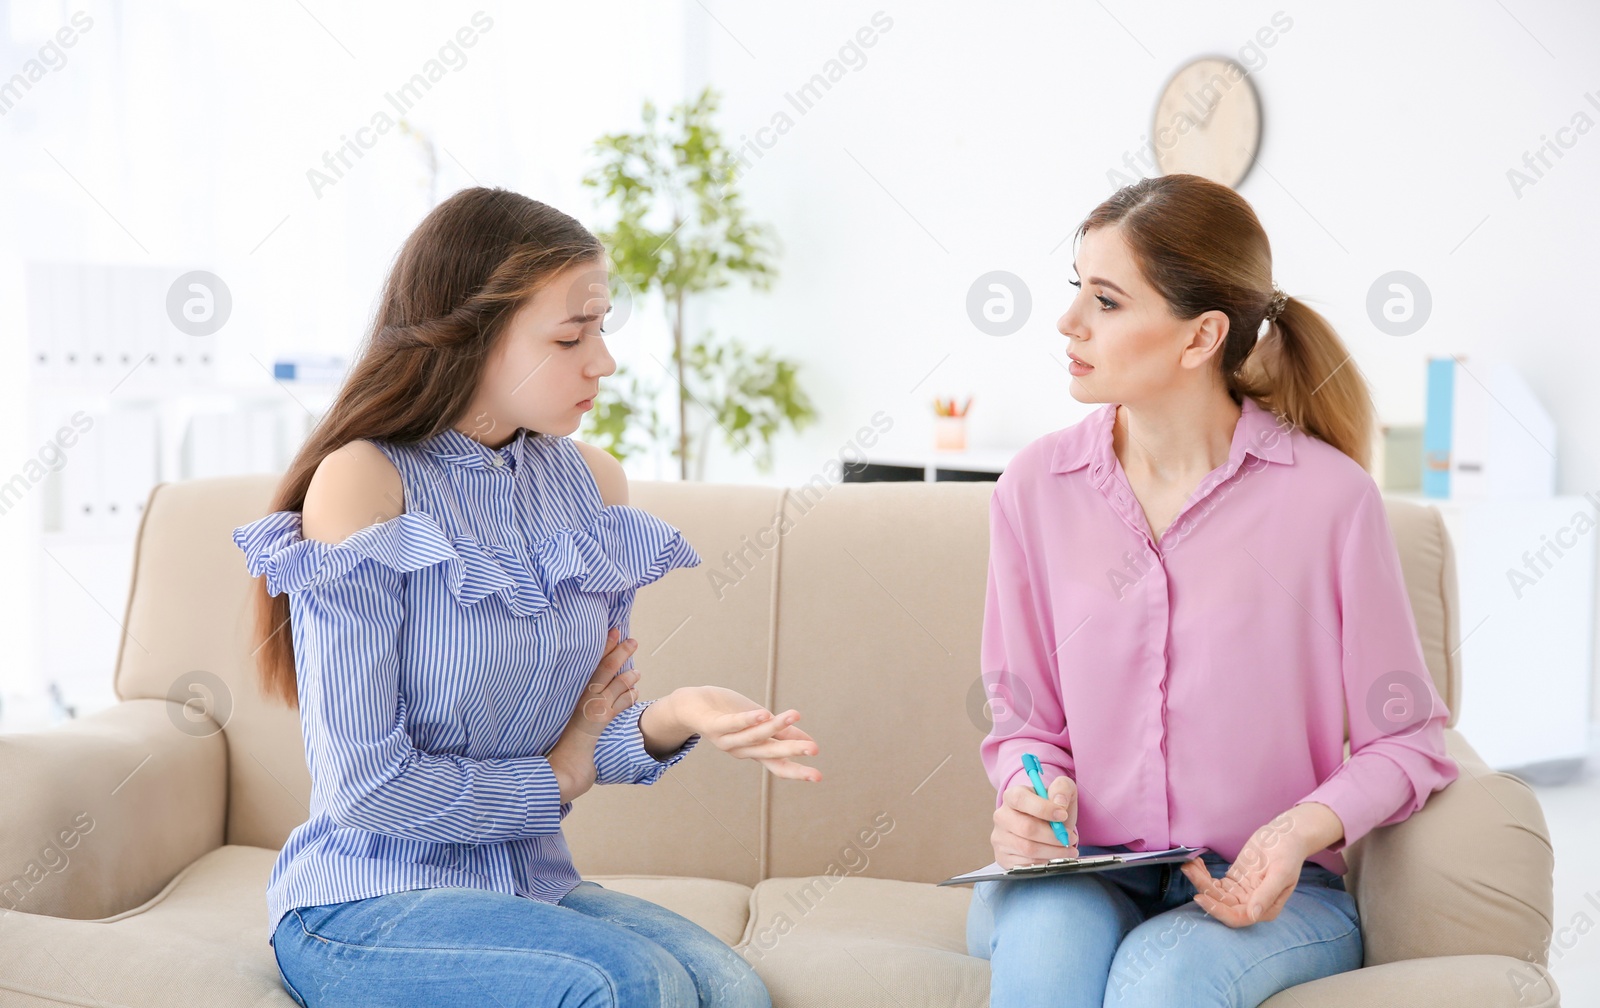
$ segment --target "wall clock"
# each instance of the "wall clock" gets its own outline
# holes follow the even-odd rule
[[[1158,166],[1163,174],[1192,173],[1235,188],[1247,174],[1258,152],[1262,120],[1259,99],[1247,71],[1234,60],[1218,57],[1201,57],[1180,68],[1166,84],[1157,102],[1151,136]]]

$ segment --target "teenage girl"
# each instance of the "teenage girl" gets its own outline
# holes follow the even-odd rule
[[[640,702],[628,623],[635,590],[700,559],[675,528],[628,503],[624,471],[607,453],[570,439],[614,362],[604,343],[608,272],[601,243],[569,215],[509,191],[474,187],[446,199],[418,225],[392,267],[370,337],[334,403],[287,470],[268,515],[233,532],[259,585],[257,651],[265,691],[299,708],[312,787],[309,819],[291,833],[270,875],[268,933],[286,989],[300,1006],[333,1005],[768,1006],[771,1000],[754,970],[720,939],[675,912],[578,877],[560,828],[574,801],[596,784],[653,783],[704,738],[733,757],[757,760],[779,778],[818,781],[821,773],[792,759],[819,751],[791,709],[776,716],[734,690],[699,685]]]

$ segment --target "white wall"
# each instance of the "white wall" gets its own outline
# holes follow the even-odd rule
[[[331,185],[314,190],[307,173],[372,119],[392,93],[470,25],[476,44],[448,56],[451,68],[409,114],[441,147],[438,197],[473,183],[507,186],[588,218],[581,178],[595,137],[633,124],[643,99],[682,91],[684,14],[677,6],[634,0],[576,5],[403,2],[260,6],[179,0],[138,4],[101,0],[0,2],[0,82],[26,70],[63,28],[75,24],[72,46],[46,52],[41,78],[0,112],[0,330],[0,472],[8,476],[39,450],[29,423],[31,393],[21,265],[32,258],[208,268],[231,288],[234,313],[218,335],[220,366],[226,381],[272,386],[268,370],[278,352],[351,353],[363,336],[390,260],[429,206],[420,145],[396,131],[382,135]],[[0,637],[8,642],[0,695],[23,721],[36,715],[43,653],[37,586],[42,573],[66,577],[83,589],[75,619],[102,641],[108,684],[127,585],[44,547],[39,535],[40,489],[0,519],[0,550],[8,576],[0,582]]]
[[[1279,283],[1322,308],[1349,342],[1387,421],[1420,422],[1426,355],[1496,349],[1519,365],[1559,423],[1561,491],[1600,489],[1600,452],[1590,437],[1600,405],[1588,386],[1597,361],[1584,295],[1592,288],[1600,137],[1584,133],[1538,183],[1515,195],[1505,173],[1583,110],[1600,118],[1600,10],[1579,2],[1477,2],[1447,9],[1364,0],[1340,5],[1071,3],[764,4],[627,2],[488,6],[477,2],[226,6],[192,0],[15,4],[0,0],[0,77],[10,77],[80,7],[95,25],[0,123],[0,229],[0,323],[21,332],[20,263],[29,257],[207,265],[231,285],[236,309],[223,362],[231,377],[248,381],[280,348],[349,352],[362,335],[391,256],[428,206],[418,146],[390,133],[318,198],[306,175],[482,7],[494,24],[413,114],[443,148],[437,195],[477,182],[509,186],[599,224],[590,192],[577,184],[597,135],[634,126],[644,97],[666,104],[711,82],[725,95],[721,123],[730,140],[752,135],[881,10],[876,44],[743,177],[747,203],[782,239],[781,279],[770,293],[722,292],[697,312],[700,322],[799,359],[822,421],[778,444],[778,472],[762,477],[745,457],[719,452],[709,479],[806,481],[881,409],[896,422],[886,446],[916,449],[929,442],[932,395],[974,395],[973,445],[1011,448],[1083,415],[1068,393],[1054,320],[1067,301],[1071,231],[1112,186],[1107,173],[1145,140],[1158,88],[1181,63],[1202,53],[1234,55],[1280,10],[1293,24],[1259,55],[1245,54],[1266,115],[1260,163],[1241,187],[1273,236]],[[1412,337],[1383,336],[1364,317],[1365,292],[1376,276],[1400,268],[1421,276],[1433,292],[1433,318]],[[976,276],[1000,268],[1025,279],[1034,309],[1025,329],[1004,339],[978,334],[965,316],[965,293]],[[32,451],[20,429],[24,342],[5,339],[0,454],[19,461]],[[613,341],[619,357],[644,370],[662,352],[660,323],[646,307]],[[0,593],[0,631],[15,639],[31,622],[23,578]],[[29,548],[15,521],[0,529],[9,556]],[[659,471],[644,460],[631,468],[641,479]]]
[[[785,107],[797,121],[745,174],[746,196],[785,241],[784,276],[770,295],[724,292],[706,314],[717,331],[765,341],[803,362],[803,382],[820,404],[823,422],[782,446],[779,479],[808,479],[878,409],[895,417],[891,445],[913,451],[931,443],[931,395],[974,395],[970,424],[974,446],[1013,447],[1085,415],[1069,395],[1056,319],[1069,300],[1071,234],[1082,217],[1115,187],[1107,173],[1146,140],[1158,91],[1175,68],[1198,54],[1229,55],[1252,67],[1265,118],[1259,161],[1239,189],[1257,210],[1273,243],[1277,281],[1291,294],[1311,300],[1337,327],[1372,386],[1383,421],[1421,423],[1427,355],[1498,351],[1521,369],[1558,424],[1559,493],[1600,490],[1600,399],[1592,391],[1600,357],[1590,305],[1600,212],[1600,129],[1559,134],[1572,144],[1535,183],[1516,192],[1506,174],[1582,112],[1600,125],[1600,6],[1575,3],[1476,3],[1446,8],[1369,0],[1336,5],[1227,2],[1193,5],[1007,3],[978,15],[959,3],[814,4],[803,19],[732,6],[689,21],[703,35],[689,69],[727,94],[725,133],[752,136]],[[1017,273],[1031,288],[1034,314],[1023,331],[1000,339],[977,332],[964,311],[968,285],[990,269]],[[1365,314],[1367,288],[1388,270],[1412,271],[1430,287],[1433,315],[1416,334],[1396,338],[1377,331]],[[860,64],[801,116],[784,101],[881,10],[893,20]],[[1278,14],[1292,22],[1268,48],[1239,53]],[[747,458],[723,457],[712,478],[754,478]]]
[[[726,134],[752,134],[880,8],[894,18],[861,67],[833,87],[746,175],[747,198],[785,239],[785,277],[769,296],[723,295],[709,318],[716,327],[767,340],[801,360],[830,420],[785,456],[800,469],[855,421],[890,402],[885,385],[908,388],[947,353],[952,355],[913,399],[893,402],[913,443],[925,442],[930,418],[922,391],[975,393],[974,439],[998,446],[1017,444],[1082,415],[1066,392],[1055,320],[1067,301],[1071,243],[1056,246],[1112,187],[1107,173],[1147,135],[1156,94],[1171,71],[1196,54],[1234,54],[1279,11],[1292,20],[1253,75],[1266,119],[1258,165],[1241,186],[1273,239],[1278,280],[1291,294],[1313,300],[1338,327],[1373,386],[1384,420],[1421,422],[1426,355],[1494,348],[1519,364],[1561,425],[1561,489],[1574,492],[1600,486],[1600,452],[1581,436],[1600,414],[1585,390],[1596,358],[1573,299],[1590,283],[1599,207],[1600,136],[1582,136],[1545,177],[1516,197],[1505,173],[1581,108],[1600,119],[1582,95],[1600,87],[1600,7],[1547,4],[1518,12],[1554,57],[1493,3],[1456,11],[1454,24],[1414,5],[1368,2],[1298,9],[1271,3],[1213,3],[1202,17],[1128,4],[1115,23],[1098,5],[1008,4],[978,19],[953,2],[899,9],[870,2],[820,5],[800,21],[733,9],[699,21],[706,38],[700,75],[726,92]],[[992,268],[1015,271],[1033,290],[1034,318],[1012,338],[985,337],[966,321],[964,299],[970,281]],[[1433,291],[1433,318],[1413,337],[1385,337],[1367,321],[1363,302],[1370,282],[1393,268],[1417,273]]]

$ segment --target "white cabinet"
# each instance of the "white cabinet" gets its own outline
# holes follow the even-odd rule
[[[1589,751],[1593,674],[1592,654],[1596,541],[1600,536],[1600,502],[1580,495],[1532,499],[1465,501],[1429,498],[1413,493],[1392,493],[1385,496],[1435,506],[1442,515],[1456,555],[1460,603],[1460,644],[1462,687],[1458,727],[1492,768],[1521,771],[1544,784],[1578,775]]]

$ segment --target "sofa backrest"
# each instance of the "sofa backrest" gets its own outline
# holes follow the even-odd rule
[[[564,828],[580,872],[703,876],[750,884],[769,877],[842,873],[932,882],[986,862],[994,796],[976,753],[985,728],[979,649],[986,579],[988,483],[815,483],[793,489],[675,482],[634,482],[630,501],[680,528],[704,560],[699,567],[677,570],[639,593],[632,624],[643,696],[659,696],[680,685],[712,683],[735,689],[777,711],[793,707],[819,745],[820,784],[778,779],[756,764],[698,752],[650,787],[600,786],[578,800]],[[307,815],[310,786],[296,712],[264,697],[257,687],[251,640],[253,584],[230,530],[265,515],[277,478],[262,475],[162,484],[152,492],[140,532],[115,688],[120,698],[165,697],[211,704],[225,736],[230,761],[227,842],[276,848]],[[1428,665],[1455,725],[1459,700],[1455,571],[1449,542],[1436,509],[1409,502],[1386,502]]]

